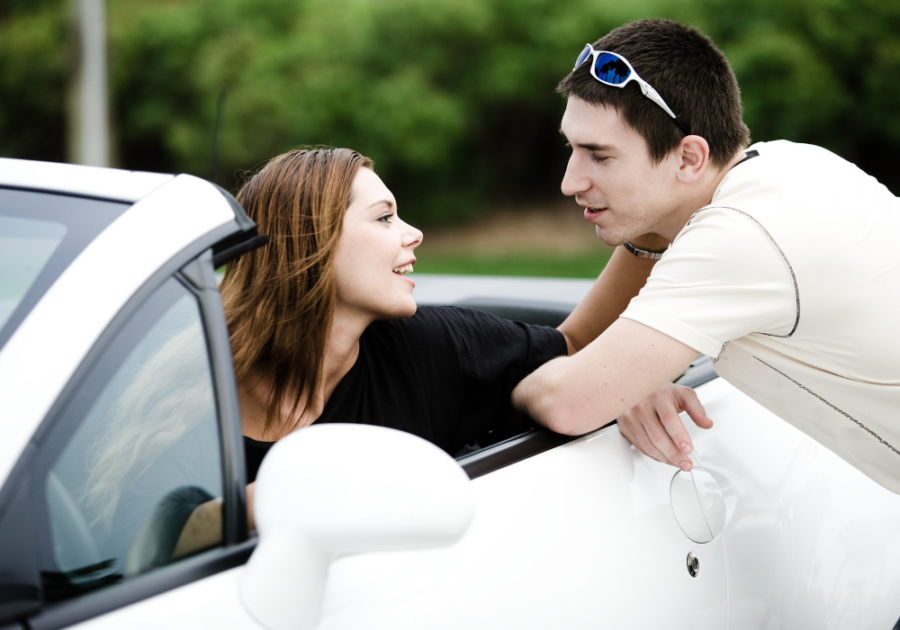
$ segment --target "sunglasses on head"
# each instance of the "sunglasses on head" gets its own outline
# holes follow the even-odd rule
[[[595,50],[591,44],[587,44],[577,59],[574,69],[578,68],[590,58],[592,58],[590,69],[591,76],[605,85],[621,88],[632,81],[636,81],[644,95],[662,108],[685,135],[690,135],[687,127],[679,121],[674,113],[655,89],[637,74],[629,62],[623,56],[609,51]]]

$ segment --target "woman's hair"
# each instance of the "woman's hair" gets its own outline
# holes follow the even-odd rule
[[[261,368],[272,384],[268,399],[265,427],[266,433],[279,423],[285,403],[291,404],[291,418],[297,420],[309,408],[322,375],[326,343],[329,337],[336,298],[334,259],[342,229],[344,214],[351,202],[352,185],[360,167],[373,168],[371,160],[350,149],[317,148],[292,151],[275,157],[242,186],[236,197],[263,234],[269,234],[269,244],[245,255],[227,267],[220,289],[230,337],[237,382],[246,382],[255,369]]]

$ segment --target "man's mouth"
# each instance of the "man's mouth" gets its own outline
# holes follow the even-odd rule
[[[598,208],[586,207],[584,210],[584,215],[585,219],[589,221],[600,214],[606,210],[606,208]]]

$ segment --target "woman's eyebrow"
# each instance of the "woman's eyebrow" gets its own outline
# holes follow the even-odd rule
[[[371,204],[367,209],[370,209],[382,204],[386,205],[393,210],[395,204],[392,200],[386,199],[382,199]]]

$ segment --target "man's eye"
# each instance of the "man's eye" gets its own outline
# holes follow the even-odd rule
[[[607,161],[609,159],[608,156],[602,156],[594,154],[591,154],[591,160],[597,163],[603,163]]]

